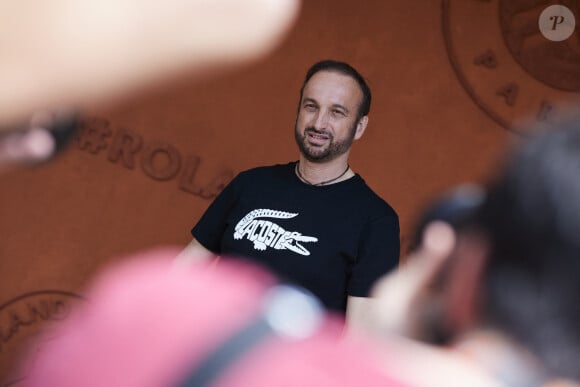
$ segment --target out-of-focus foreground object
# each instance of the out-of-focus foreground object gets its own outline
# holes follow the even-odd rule
[[[31,356],[22,372],[19,387],[84,386],[158,387],[195,385],[242,386],[401,386],[376,369],[376,363],[363,347],[341,339],[343,325],[340,320],[325,315],[307,296],[277,285],[275,279],[261,269],[233,260],[216,265],[201,263],[185,268],[171,264],[176,252],[159,250],[138,255],[110,269],[97,278],[87,295],[87,302],[65,321],[45,333],[39,351]]]
[[[124,95],[141,87],[184,73],[191,72],[198,76],[218,66],[239,63],[258,58],[279,43],[294,21],[299,11],[300,0],[176,0],[158,1],[112,0],[95,1],[85,0],[40,0],[29,2],[10,0],[0,2],[0,85],[0,128],[27,120],[33,112],[90,103],[109,102],[114,97]]]

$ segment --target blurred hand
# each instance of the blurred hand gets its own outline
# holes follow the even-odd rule
[[[377,304],[374,310],[372,331],[383,340],[378,340],[375,350],[384,369],[389,375],[393,375],[411,385],[429,387],[450,386],[497,387],[502,385],[476,363],[452,350],[444,350],[440,347],[430,345],[422,339],[429,334],[426,319],[426,312],[434,301],[431,287],[438,278],[456,247],[456,236],[450,224],[435,220],[425,228],[423,240],[418,250],[412,254],[398,270],[387,275],[378,282],[373,291]]]
[[[190,72],[200,76],[203,72],[216,66],[245,62],[265,54],[277,44],[289,29],[298,14],[300,0],[166,0],[162,1],[142,0],[37,0],[29,1],[7,0],[0,2],[0,93],[0,128],[25,122],[35,110],[49,110],[81,104],[108,101],[113,97],[134,91],[139,87],[185,72]]]
[[[419,249],[409,257],[401,267],[378,281],[373,290],[373,295],[376,299],[376,306],[373,310],[373,329],[382,334],[393,334],[418,339],[424,339],[424,322],[425,312],[432,300],[429,288],[449,258],[455,245],[455,234],[451,226],[441,221],[434,221],[425,228],[423,240]]]

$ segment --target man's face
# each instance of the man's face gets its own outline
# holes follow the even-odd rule
[[[295,139],[302,155],[309,161],[320,162],[330,161],[349,151],[354,140],[359,139],[365,129],[360,130],[361,122],[357,120],[358,112],[363,96],[358,84],[353,78],[337,72],[327,71],[321,71],[312,76],[304,88],[298,111],[295,128]]]

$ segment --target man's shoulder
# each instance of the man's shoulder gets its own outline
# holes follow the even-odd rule
[[[361,196],[361,200],[364,198],[363,202],[365,206],[378,215],[394,217],[398,218],[398,214],[388,201],[381,196],[372,189],[359,174],[358,176],[360,183],[359,193]]]
[[[294,163],[291,162],[286,164],[276,164],[272,165],[255,167],[241,171],[236,176],[233,181],[234,186],[242,187],[243,186],[253,186],[260,185],[264,182],[269,182],[273,180],[282,179],[283,182],[290,172],[292,172]]]
[[[275,164],[271,165],[254,167],[243,171],[238,174],[239,177],[244,178],[265,177],[278,175],[286,172],[293,169],[294,162],[290,162],[285,164]]]

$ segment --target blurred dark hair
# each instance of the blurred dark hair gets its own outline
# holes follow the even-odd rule
[[[11,127],[4,127],[0,128],[0,142],[4,141],[14,136],[21,136],[33,129],[43,129],[52,139],[54,143],[54,148],[50,156],[39,160],[25,160],[32,165],[36,165],[50,160],[63,151],[69,144],[74,137],[80,125],[80,117],[78,113],[72,111],[54,113],[51,118],[46,120],[40,124],[33,122],[33,119],[29,119],[25,122],[20,123]]]
[[[558,375],[570,377],[580,380],[580,313],[580,121],[575,120],[541,132],[534,133],[515,149],[503,166],[501,173],[487,189],[487,198],[480,211],[480,221],[491,242],[490,258],[484,277],[484,315],[490,324],[511,335],[536,353],[547,366]]]
[[[485,191],[480,187],[473,184],[463,184],[447,192],[430,203],[422,212],[415,225],[413,234],[409,246],[410,251],[416,250],[421,244],[425,229],[431,222],[438,221],[442,221],[450,225],[453,229],[457,231],[466,227],[474,223],[480,207],[485,197]]]
[[[301,103],[303,95],[304,88],[313,75],[321,71],[337,72],[352,78],[357,82],[363,95],[362,101],[359,106],[359,110],[357,116],[357,121],[361,118],[369,114],[371,102],[371,92],[369,87],[362,75],[355,69],[347,63],[334,60],[324,60],[314,64],[307,72],[306,76],[300,91],[300,97],[299,104]]]

